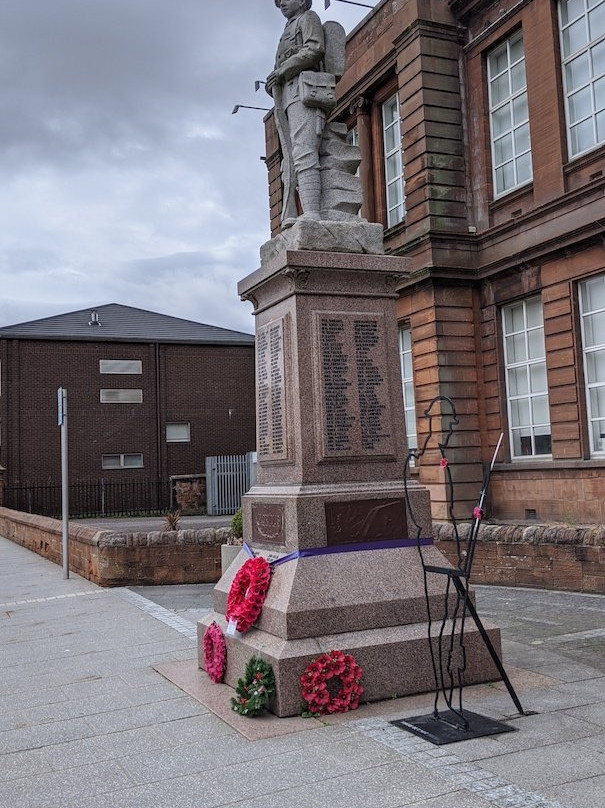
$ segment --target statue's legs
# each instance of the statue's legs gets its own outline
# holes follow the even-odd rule
[[[319,110],[306,107],[298,100],[288,106],[287,112],[292,148],[292,154],[300,200],[303,210],[303,218],[320,219],[320,199],[321,193],[319,149],[325,123],[325,114]]]
[[[321,192],[320,173],[319,169],[309,169],[299,172],[297,179],[298,181],[298,190],[303,212],[300,218],[315,219],[320,219],[320,198]]]

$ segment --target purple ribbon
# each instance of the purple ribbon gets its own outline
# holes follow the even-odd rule
[[[275,567],[293,560],[300,558],[311,557],[334,554],[383,549],[391,549],[403,547],[407,547],[428,546],[433,544],[433,539],[430,537],[421,537],[417,539],[406,538],[357,543],[299,550],[282,557],[270,563],[270,566]],[[254,558],[254,552],[245,541],[243,547],[246,553],[252,558]]]

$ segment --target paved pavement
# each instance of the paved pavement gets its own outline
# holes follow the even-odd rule
[[[209,607],[209,585],[104,590],[76,576],[63,581],[60,568],[0,537],[0,806],[10,808],[211,808],[218,805],[245,808],[503,808],[602,808],[605,803],[605,597],[484,587],[478,589],[479,612],[498,621],[503,630],[506,661],[514,675],[525,708],[539,714],[508,719],[519,731],[438,748],[389,724],[390,719],[427,711],[430,700],[424,696],[365,706],[333,723],[280,737],[250,742],[151,668],[157,663],[196,658],[194,616]],[[513,704],[500,686],[469,688],[467,705],[475,711],[498,718],[513,715]]]

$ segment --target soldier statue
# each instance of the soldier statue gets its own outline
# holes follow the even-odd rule
[[[303,213],[300,218],[318,220],[326,217],[322,212],[322,187],[320,159],[321,144],[326,128],[326,116],[336,105],[336,82],[344,71],[344,55],[345,37],[343,27],[335,23],[328,23],[324,26],[319,17],[311,8],[313,0],[273,0],[287,20],[284,31],[278,45],[274,70],[267,77],[266,90],[274,98],[275,118],[283,157],[282,168],[283,193],[282,228],[293,224],[297,216],[295,193],[297,189]]]

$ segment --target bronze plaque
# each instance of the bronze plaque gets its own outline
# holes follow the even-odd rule
[[[284,506],[277,504],[252,504],[252,538],[253,542],[277,544],[285,544],[284,519]]]
[[[328,546],[344,544],[406,538],[408,534],[404,499],[375,499],[373,500],[363,500],[325,503],[325,511]]]

